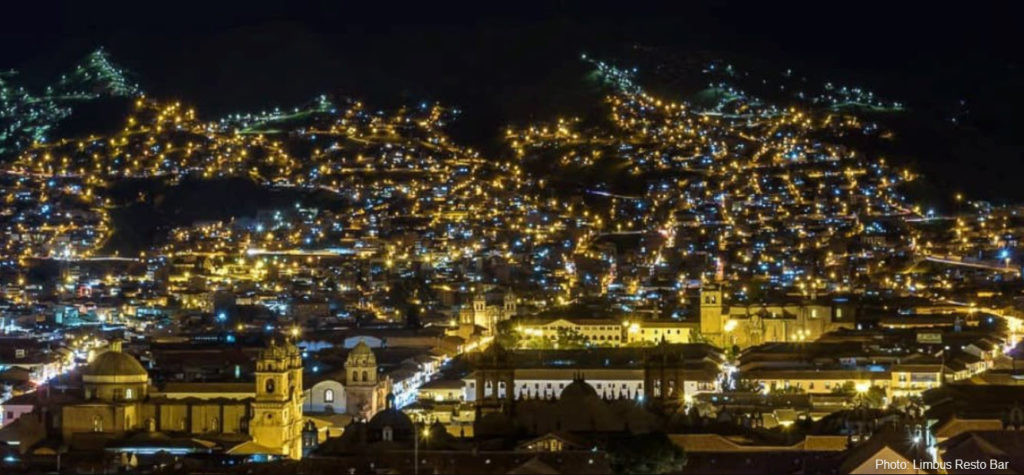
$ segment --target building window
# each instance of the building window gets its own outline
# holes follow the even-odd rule
[[[362,373],[362,381],[365,382],[369,381],[368,374],[368,372],[364,370]]]
[[[333,389],[326,389],[324,392],[324,402],[327,403],[333,403],[334,401],[334,393]]]
[[[266,380],[265,385],[265,392],[269,394],[273,394],[275,390],[275,382],[273,378],[270,378]]]
[[[131,388],[127,388],[125,391],[125,399],[127,400],[131,400],[133,397],[133,391]]]
[[[96,415],[97,416],[93,416],[92,423],[92,432],[103,432],[103,421],[100,416]]]
[[[385,426],[382,431],[382,439],[385,441],[389,441],[389,442],[393,440],[393,429],[389,426]]]

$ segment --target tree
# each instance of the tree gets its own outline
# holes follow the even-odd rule
[[[692,329],[690,336],[690,342],[695,344],[700,343],[710,344],[710,342],[698,329]]]
[[[626,436],[612,441],[608,450],[610,463],[613,471],[618,474],[654,474],[675,473],[681,471],[685,464],[686,458],[682,448],[676,445],[662,432]]]
[[[555,341],[557,344],[557,348],[582,348],[586,346],[587,340],[582,334],[575,330],[571,329],[559,329]]]
[[[868,407],[875,408],[883,408],[885,405],[886,397],[886,393],[883,388],[876,386],[871,386],[862,396],[862,400]]]
[[[833,394],[840,394],[851,395],[856,392],[856,388],[855,383],[851,381],[848,381],[839,386],[835,386],[831,389]]]
[[[843,384],[832,389],[832,393],[855,397],[857,403],[862,403],[868,407],[875,408],[881,408],[885,406],[886,399],[887,395],[885,390],[878,386],[871,386],[862,392],[858,391],[855,382],[848,381]]]
[[[507,349],[512,349],[519,348],[522,342],[521,334],[514,330],[507,330],[503,331],[499,331],[495,337],[495,342]]]

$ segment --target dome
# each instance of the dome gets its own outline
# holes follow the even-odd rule
[[[377,364],[374,352],[364,341],[360,341],[349,353],[346,360],[346,366],[354,365],[361,366],[369,366]]]
[[[391,427],[396,434],[413,434],[413,423],[409,416],[400,410],[391,408],[381,411],[372,417],[367,423],[368,427],[371,431],[379,431],[386,427]]]
[[[560,395],[559,399],[562,401],[571,402],[582,402],[591,397],[600,399],[595,389],[581,378],[576,378],[574,381],[564,388]]]
[[[404,441],[411,440],[415,432],[415,427],[411,419],[402,411],[394,407],[394,395],[388,394],[386,408],[375,415],[367,422],[367,429],[372,439],[394,441]],[[391,437],[384,435],[385,429],[390,430]]]
[[[137,359],[123,352],[116,350],[109,350],[95,357],[83,372],[83,380],[88,381],[101,378],[118,377],[126,378],[134,380],[138,379],[143,381],[148,380],[148,372]]]

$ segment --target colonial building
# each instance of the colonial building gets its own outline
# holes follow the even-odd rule
[[[658,414],[671,414],[684,407],[688,390],[696,391],[699,384],[691,385],[692,380],[707,380],[706,390],[716,390],[715,376],[697,374],[705,372],[692,366],[698,353],[707,353],[705,344],[702,348],[663,344],[628,356],[633,360],[640,359],[639,381],[630,381],[629,387],[620,389],[617,380],[614,388],[601,390],[585,378],[595,370],[575,370],[567,381],[558,380],[538,390],[521,384],[518,380],[520,373],[516,370],[517,356],[494,344],[476,359],[469,391],[476,408],[473,432],[478,437],[508,436],[512,434],[538,436],[553,432],[628,433],[644,433],[661,428],[663,421]]]
[[[501,295],[500,301],[489,301],[486,292],[476,292],[473,296],[470,306],[465,306],[460,310],[459,321],[461,326],[476,326],[484,328],[488,333],[493,334],[497,331],[498,323],[509,319],[517,314],[517,305],[515,296],[510,290]]]
[[[237,384],[225,389],[222,383],[191,383],[192,392],[183,398],[182,386],[165,395],[151,385],[148,372],[134,357],[122,351],[120,342],[114,341],[108,350],[96,356],[82,373],[81,393],[50,394],[48,390],[41,390],[33,410],[5,429],[18,431],[23,453],[28,453],[35,446],[50,441],[69,447],[73,451],[100,446],[116,451],[144,451],[146,442],[134,443],[139,440],[159,440],[163,450],[195,451],[197,440],[209,441],[202,450],[208,452],[212,450],[235,456],[255,455],[298,459],[302,457],[301,436],[303,413],[301,404],[302,364],[299,350],[290,343],[272,343],[260,353],[256,363],[256,380],[248,394],[239,396]],[[174,448],[175,441],[180,441],[183,446]],[[126,447],[123,441],[134,441]]]
[[[578,335],[592,345],[617,347],[633,343],[657,344],[662,342],[683,344],[692,342],[691,331],[697,326],[693,323],[671,319],[657,320],[628,319],[621,321],[608,318],[536,317],[515,320],[515,329],[523,339],[536,338],[557,339],[562,332],[568,332]]]
[[[662,344],[653,348],[607,348],[580,350],[546,351],[547,359],[539,360],[535,351],[508,352],[493,345],[479,358],[474,371],[464,379],[462,400],[474,403],[485,411],[504,405],[508,401],[539,399],[557,399],[567,387],[578,380],[585,379],[588,387],[601,399],[645,402],[672,397],[681,402],[685,396],[718,391],[721,387],[721,365],[724,360],[721,353],[707,345],[699,344],[684,345]]]
[[[357,420],[368,420],[385,407],[386,397],[391,391],[391,382],[389,377],[380,374],[376,357],[372,349],[363,341],[359,341],[348,354],[342,371],[334,373],[312,385],[304,394],[304,407],[307,412],[325,414],[346,414]]]
[[[724,290],[721,286],[705,284],[700,291],[700,334],[711,343],[724,347],[738,346],[742,348],[766,343],[779,342],[813,341],[828,332],[843,328],[854,328],[854,307],[843,301],[824,302],[816,300],[787,303],[764,303],[740,305],[727,305],[724,301]]]

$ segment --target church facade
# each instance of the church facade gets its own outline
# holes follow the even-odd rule
[[[164,438],[215,440],[224,453],[235,455],[255,455],[299,459],[302,455],[302,362],[298,349],[290,343],[272,343],[258,355],[256,381],[248,394],[239,397],[237,383],[193,383],[188,397],[163,394],[151,386],[148,373],[136,358],[121,351],[121,343],[114,341],[106,352],[97,355],[82,373],[82,393],[58,398],[42,398],[34,411],[19,418],[25,451],[40,441],[56,439],[73,450],[84,440],[104,439],[112,444],[131,438],[151,439]]]
[[[357,420],[368,420],[385,407],[387,395],[391,392],[391,382],[387,377],[380,374],[376,357],[371,348],[361,340],[347,355],[343,370],[313,384],[304,394],[304,408],[307,413],[328,414],[346,414]]]
[[[489,301],[485,292],[475,292],[470,306],[463,306],[459,314],[459,323],[463,326],[475,326],[484,328],[488,334],[496,334],[498,323],[510,319],[517,314],[517,302],[513,293],[509,291],[501,295],[500,302]]]
[[[766,343],[812,341],[831,331],[841,328],[855,328],[855,307],[843,301],[823,301],[812,299],[806,302],[764,303],[737,305],[728,305],[724,302],[725,292],[722,286],[715,284],[706,284],[701,288],[699,297],[700,323],[700,333],[708,342],[724,348],[735,346],[742,348]]]

